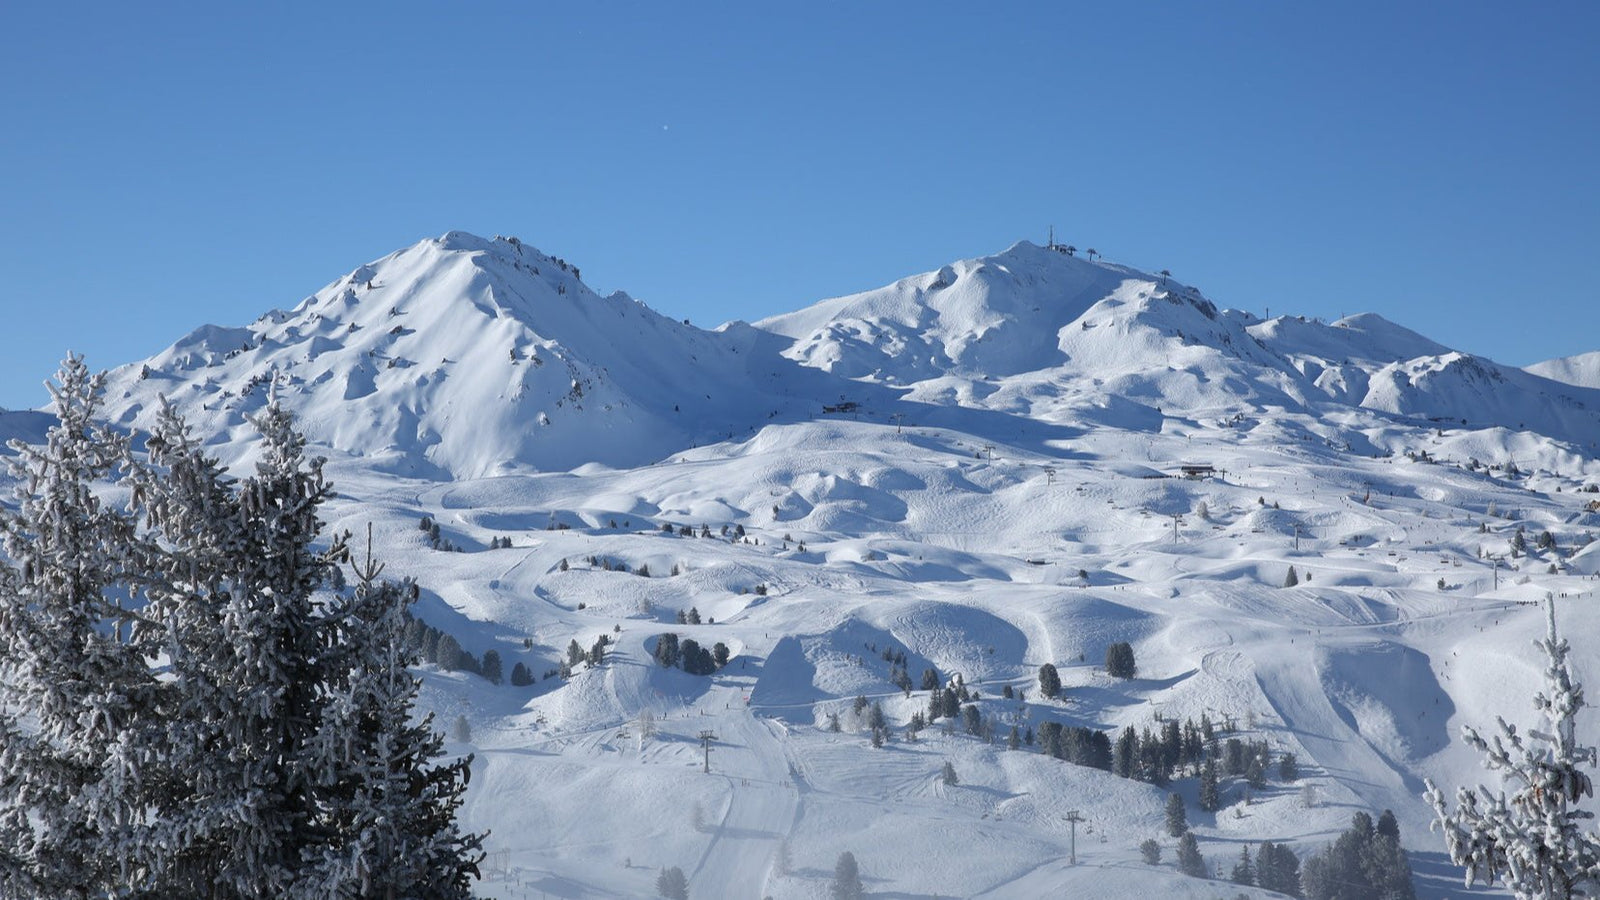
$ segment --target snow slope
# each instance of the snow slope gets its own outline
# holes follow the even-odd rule
[[[137,429],[165,392],[230,461],[250,458],[252,413],[271,390],[299,415],[338,489],[327,525],[355,531],[371,522],[390,573],[419,581],[418,615],[478,654],[491,648],[539,676],[525,688],[423,666],[426,704],[446,721],[468,718],[475,773],[462,816],[490,834],[485,897],[649,897],[660,867],[682,867],[695,897],[823,898],[838,853],[855,853],[871,894],[902,897],[1235,896],[1238,887],[1178,875],[1162,820],[1169,791],[1181,795],[1207,860],[1230,867],[1242,845],[1284,841],[1304,857],[1332,839],[1356,810],[1395,810],[1425,897],[1463,896],[1428,827],[1420,780],[1473,785],[1490,778],[1454,734],[1500,715],[1529,725],[1540,666],[1528,643],[1543,625],[1531,602],[1553,595],[1569,635],[1600,627],[1592,485],[1600,485],[1596,391],[1462,355],[1371,314],[1330,324],[1225,311],[1172,279],[1027,244],[763,322],[705,332],[667,319],[622,295],[594,296],[571,266],[519,242],[450,233],[361,267],[296,306],[240,328],[206,327],[111,376],[110,416]],[[1159,787],[1006,747],[1005,736],[1055,722],[1112,732],[1204,715],[1298,758],[1302,779],[1247,793],[1242,778],[1224,779],[1222,811],[1202,813],[1194,777]],[[888,657],[904,656],[915,689],[925,669],[963,680],[993,735],[933,725],[911,741],[905,728],[929,695],[896,687]],[[708,678],[656,666],[651,649],[664,632],[730,649],[729,665]],[[570,641],[585,648],[610,636],[607,661],[556,675]],[[1111,642],[1134,646],[1138,677],[1114,680],[1100,664]],[[882,703],[892,739],[874,748],[854,698]],[[1060,669],[1062,697],[1039,697],[1035,673],[1047,661]],[[1600,647],[1576,641],[1579,677],[1600,674]],[[458,553],[431,547],[417,522],[427,515]],[[1145,866],[1136,848],[1149,837],[1163,845],[1163,863]],[[1212,467],[1204,478],[1174,478],[1184,463]],[[1076,809],[1078,867],[1066,864]],[[1510,555],[1519,528],[1531,550]],[[948,760],[960,783],[936,777]]]
[[[1545,378],[1571,385],[1592,388],[1600,388],[1600,351],[1546,361],[1526,367],[1526,371]]]

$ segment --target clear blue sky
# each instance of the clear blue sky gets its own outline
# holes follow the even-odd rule
[[[43,404],[42,382],[69,347],[103,368],[148,356],[201,323],[241,324],[298,300],[361,263],[450,228],[513,235],[576,263],[597,290],[625,289],[666,314],[710,327],[729,318],[755,319],[1047,235],[1101,250],[1109,259],[1172,271],[1227,307],[1322,316],[1372,310],[1452,346],[1516,365],[1600,348],[1600,150],[1600,5],[1589,3],[897,3],[209,4],[9,4],[0,19],[0,407]]]

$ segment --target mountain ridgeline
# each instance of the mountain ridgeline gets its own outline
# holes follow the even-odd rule
[[[1471,432],[1485,462],[1531,452],[1522,433],[1592,451],[1600,430],[1600,390],[1580,376],[1593,367],[1559,361],[1524,371],[1449,349],[1371,313],[1327,323],[1287,315],[1268,320],[1218,306],[1173,278],[1022,242],[1006,250],[755,323],[732,322],[710,331],[665,317],[621,292],[602,297],[583,284],[578,267],[516,240],[449,232],[361,266],[284,312],[275,310],[244,327],[203,326],[155,356],[112,372],[110,404],[121,425],[146,427],[163,393],[206,433],[246,437],[245,414],[264,406],[269,389],[296,413],[313,442],[399,474],[449,480],[515,472],[565,470],[589,463],[630,467],[663,459],[680,449],[751,435],[769,423],[806,419],[843,402],[861,416],[929,419],[934,408],[980,410],[1071,427],[1114,421],[1158,430],[1166,417],[1254,423],[1284,412],[1304,414],[1322,441],[1364,453],[1391,451],[1385,436],[1396,424]]]

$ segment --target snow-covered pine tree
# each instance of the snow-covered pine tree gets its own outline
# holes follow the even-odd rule
[[[144,561],[149,617],[161,624],[161,648],[168,663],[159,719],[160,765],[166,779],[165,791],[153,799],[154,814],[145,854],[149,867],[143,889],[154,895],[205,896],[213,894],[228,868],[231,848],[241,827],[251,779],[245,759],[230,742],[230,724],[241,713],[246,685],[234,676],[240,639],[227,618],[237,593],[232,570],[244,551],[245,533],[235,484],[215,458],[209,457],[165,398],[146,446],[148,465],[136,466],[129,477],[147,524],[159,542]]]
[[[18,505],[15,511],[0,509],[0,531],[7,560],[0,582],[0,710],[23,712],[26,724],[0,720],[0,828],[6,847],[0,861],[18,894],[57,897],[99,896],[136,874],[137,859],[125,851],[144,820],[151,775],[143,767],[148,750],[135,724],[153,702],[157,683],[145,660],[147,630],[131,601],[130,566],[136,526],[133,516],[95,493],[128,458],[127,439],[95,421],[104,389],[104,375],[90,375],[80,356],[68,356],[50,389],[58,421],[41,448],[14,442]]]
[[[0,882],[7,897],[193,896],[370,897],[461,897],[480,857],[478,836],[460,836],[453,821],[468,773],[464,762],[434,766],[441,743],[428,722],[411,723],[416,684],[395,661],[406,643],[405,600],[365,579],[354,595],[330,599],[324,587],[345,543],[339,535],[322,551],[317,509],[329,492],[317,461],[307,462],[289,417],[274,403],[257,421],[264,438],[256,476],[236,485],[164,403],[144,461],[133,457],[126,440],[93,421],[101,385],[71,356],[54,390],[60,421],[43,449],[18,448],[19,507],[0,516],[8,564],[0,564],[0,710],[20,710],[25,724],[0,716]],[[130,508],[116,508],[96,498],[114,471],[121,468]]]
[[[359,582],[352,593],[336,598],[330,612],[339,625],[339,641],[333,646],[331,700],[308,754],[330,838],[299,875],[297,890],[305,897],[353,896],[391,900],[401,897],[459,900],[470,897],[470,881],[478,876],[483,834],[462,835],[454,819],[470,776],[471,755],[441,765],[433,762],[443,752],[443,736],[434,729],[432,714],[418,721],[414,715],[419,681],[406,670],[413,661],[404,640],[406,611],[416,595],[411,586],[377,581],[378,567],[371,563],[369,534],[368,560],[357,572]]]
[[[1485,755],[1485,766],[1502,774],[1501,790],[1459,788],[1456,809],[1449,811],[1443,791],[1429,779],[1426,796],[1436,811],[1435,827],[1442,831],[1453,862],[1465,868],[1466,883],[1503,881],[1520,900],[1590,897],[1600,894],[1600,837],[1582,824],[1594,815],[1577,807],[1577,802],[1593,794],[1591,778],[1584,770],[1597,764],[1597,749],[1577,743],[1575,714],[1585,706],[1581,684],[1575,682],[1567,657],[1570,645],[1558,635],[1553,601],[1547,600],[1547,635],[1534,643],[1546,655],[1545,690],[1534,695],[1534,706],[1545,719],[1545,731],[1529,729],[1526,736],[1497,716],[1500,733],[1487,741],[1472,727],[1463,727],[1463,740]]]
[[[335,561],[345,555],[342,536],[327,551],[315,548],[322,526],[317,514],[331,490],[322,473],[322,460],[304,457],[304,438],[294,428],[290,414],[274,401],[252,421],[263,437],[255,474],[239,483],[240,554],[229,562],[230,589],[223,611],[224,635],[231,647],[232,669],[209,674],[227,684],[236,706],[224,723],[222,740],[244,765],[235,773],[241,780],[229,787],[243,803],[230,827],[229,849],[217,880],[226,890],[252,896],[287,896],[306,860],[318,858],[335,838],[319,818],[316,776],[307,760],[307,749],[316,739],[328,706],[330,645],[338,633],[317,593]]]

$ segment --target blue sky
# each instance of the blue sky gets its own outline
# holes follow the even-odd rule
[[[10,4],[0,21],[0,407],[43,404],[42,382],[69,347],[103,368],[146,357],[201,323],[241,324],[299,299],[363,262],[449,229],[510,234],[576,263],[597,290],[625,289],[664,313],[710,327],[730,318],[756,319],[1047,234],[1136,266],[1169,269],[1225,306],[1327,317],[1372,310],[1449,345],[1517,365],[1600,348],[1600,294],[1592,271],[1600,229],[1600,5],[1558,4],[970,3],[601,4]]]

